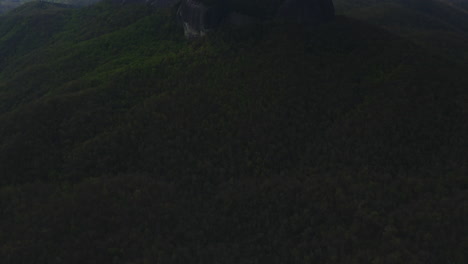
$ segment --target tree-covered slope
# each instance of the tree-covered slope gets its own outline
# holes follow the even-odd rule
[[[86,6],[101,1],[99,0],[53,0],[49,1],[35,0],[0,0],[0,14],[8,13],[8,12],[17,8],[24,4],[32,2],[32,3],[41,2],[49,2],[77,7],[82,6]]]
[[[103,3],[82,9],[74,9],[48,4],[30,4],[1,18],[0,62],[0,258],[5,263],[466,263],[468,182],[467,177],[467,67],[463,61],[442,55],[380,28],[343,16],[330,23],[310,29],[272,23],[239,29],[222,28],[202,39],[187,42],[172,10],[154,10],[143,5],[110,5]]]

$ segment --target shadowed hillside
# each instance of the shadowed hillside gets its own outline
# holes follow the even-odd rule
[[[423,28],[402,13],[400,4],[389,4],[395,7],[393,15],[359,8],[318,27],[308,28],[272,22],[237,29],[222,27],[197,40],[186,40],[173,10],[158,10],[139,4],[117,5],[103,3],[80,9],[45,3],[31,3],[0,17],[0,256],[2,263],[377,263],[466,263],[468,207],[467,151],[468,145],[467,66],[462,48],[451,54],[437,48],[437,39],[422,43],[416,35],[426,30],[450,32],[463,37],[463,28],[451,17],[448,22],[428,24]],[[401,16],[403,23],[397,26],[387,21],[394,15]],[[412,9],[404,9],[415,16],[427,17]]]
[[[420,45],[429,49],[431,53],[436,53],[443,56],[448,56],[465,64],[468,59],[468,14],[466,7],[467,1],[463,0],[458,1],[446,0],[350,0],[335,0],[335,4],[339,13],[385,28],[397,34],[408,38],[415,41]]]
[[[100,0],[53,0],[49,1],[33,0],[0,0],[0,14],[6,13],[22,5],[23,4],[31,2],[50,2],[54,3],[61,4],[78,7],[79,6],[85,6],[90,5],[99,1]]]

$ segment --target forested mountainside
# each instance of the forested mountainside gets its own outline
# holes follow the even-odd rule
[[[94,3],[99,2],[99,0],[53,0],[49,1],[37,0],[0,0],[0,14],[2,14],[12,10],[18,7],[23,4],[30,2],[52,2],[54,3],[67,5],[77,7],[90,5]]]
[[[410,7],[395,1],[390,9],[377,5],[357,7],[350,1],[334,2],[341,15],[331,22],[311,28],[272,21],[240,28],[220,27],[203,38],[187,41],[173,9],[155,9],[143,4],[120,5],[101,3],[81,9],[43,2],[28,3],[0,17],[0,258],[2,263],[325,263],[468,263],[468,231],[468,121],[468,63],[466,59],[466,15],[445,4],[435,9]]]

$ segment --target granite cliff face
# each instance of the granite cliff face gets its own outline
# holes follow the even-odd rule
[[[319,24],[333,19],[335,15],[333,0],[258,0],[258,3],[253,0],[109,0],[115,3],[124,5],[134,3],[144,3],[157,8],[177,8],[177,16],[183,27],[186,38],[194,38],[204,36],[210,31],[218,27],[222,24],[232,26],[243,26],[251,24],[260,23],[271,19],[275,19],[286,22],[295,23],[311,26]]]
[[[211,30],[223,23],[231,25],[242,25],[259,22],[266,19],[259,16],[257,17],[251,14],[247,14],[234,10],[222,1],[219,2],[213,1],[214,3],[209,5],[204,3],[200,0],[182,0],[178,12],[178,16],[184,27],[186,37],[190,38],[202,36]],[[277,10],[274,18],[290,22],[311,25],[316,25],[333,19],[335,14],[334,6],[332,0],[284,0]]]
[[[178,0],[152,0],[151,3],[154,6],[161,8],[165,8],[173,6],[179,2]]]
[[[332,0],[286,0],[280,8],[278,13],[278,17],[282,19],[293,21],[299,23],[309,25],[315,25],[333,19],[335,14],[334,7]]]
[[[224,19],[228,15],[228,10],[224,6],[218,5],[209,6],[195,0],[183,0],[179,8],[178,12],[178,16],[184,27],[185,36],[189,38],[205,35],[208,31],[217,27]]]
[[[147,4],[153,6],[157,8],[169,8],[174,6],[180,2],[180,0],[110,0],[115,3],[124,5],[127,4],[136,4],[134,3],[141,4]]]
[[[332,0],[263,0],[263,4],[255,3],[255,5],[246,0],[112,0],[118,3],[124,4],[135,3],[145,3],[153,6],[159,8],[178,7],[177,14],[179,20],[183,26],[186,38],[194,38],[206,35],[206,33],[216,28],[222,24],[234,26],[240,26],[258,23],[270,19],[277,19],[282,21],[302,24],[310,26],[316,25],[330,20],[334,18],[335,14],[334,6]]]

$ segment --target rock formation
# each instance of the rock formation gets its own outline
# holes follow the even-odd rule
[[[333,19],[335,14],[334,7],[332,0],[265,0],[253,4],[247,0],[109,0],[118,3],[124,4],[137,3],[145,3],[153,6],[157,8],[163,8],[178,7],[177,16],[184,28],[186,38],[192,38],[206,35],[206,33],[216,28],[222,24],[234,26],[243,26],[260,22],[271,19],[276,19],[288,22],[303,24],[310,26],[316,25]]]
[[[314,25],[319,24],[323,22],[328,21],[334,18],[335,14],[334,6],[332,0],[286,0],[279,9],[278,16],[281,19],[292,21],[302,24],[310,25]]]
[[[255,23],[262,20],[262,18],[240,13],[239,11],[230,9],[227,4],[221,4],[225,1],[215,1],[210,5],[205,4],[200,0],[182,0],[178,12],[178,16],[184,27],[186,37],[191,38],[205,35],[209,31],[217,27],[223,23],[231,25],[243,25],[251,23]],[[335,15],[334,6],[332,0],[284,0],[277,10],[276,18],[281,20],[308,25],[316,25],[332,19]]]
[[[228,12],[226,8],[220,5],[209,6],[195,0],[182,0],[181,4],[178,11],[178,16],[183,25],[186,37],[190,38],[205,35],[208,31],[213,29],[217,27],[228,14]]]
[[[108,0],[111,2],[118,4],[126,5],[127,4],[145,4],[150,5],[157,8],[170,8],[176,6],[179,2],[180,4],[181,0]]]
[[[179,0],[146,0],[146,2],[151,2],[151,6],[152,5],[159,8],[168,8],[173,6],[180,2]]]

